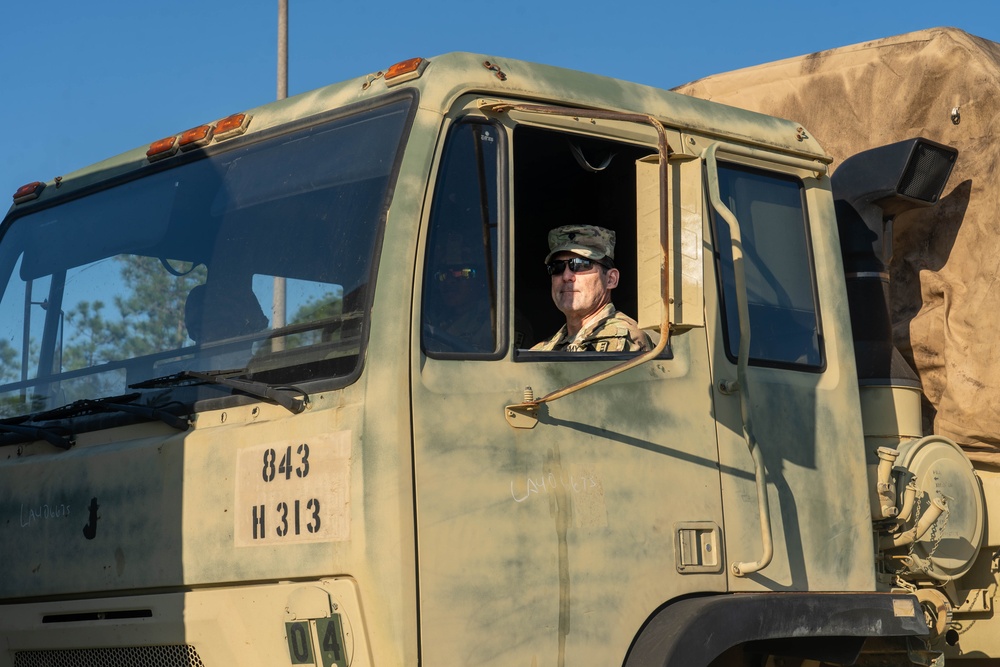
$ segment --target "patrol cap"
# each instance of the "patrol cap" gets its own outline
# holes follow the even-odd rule
[[[555,254],[566,251],[571,252],[585,258],[596,260],[608,259],[613,260],[616,236],[615,232],[598,226],[590,225],[564,225],[551,230],[548,235],[549,254],[545,257],[545,263],[549,262]]]

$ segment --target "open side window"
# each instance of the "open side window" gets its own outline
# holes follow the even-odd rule
[[[615,263],[621,274],[620,284],[612,293],[615,308],[635,318],[637,310],[636,222],[636,161],[653,153],[654,149],[605,139],[523,125],[515,127],[513,138],[514,196],[514,265],[515,345],[524,350],[552,336],[566,321],[556,308],[551,298],[551,280],[545,271],[544,260],[548,252],[547,235],[552,228],[567,224],[593,224],[616,232]],[[564,353],[565,358],[576,359],[588,357],[591,353]],[[561,353],[546,353],[548,359]]]
[[[720,200],[738,219],[742,243],[750,333],[749,364],[756,365],[821,370],[825,364],[806,211],[802,181],[792,176],[720,161],[717,168]],[[728,225],[717,212],[712,215],[716,265],[723,311],[724,335],[727,356],[735,363],[739,356],[740,330],[732,241]]]

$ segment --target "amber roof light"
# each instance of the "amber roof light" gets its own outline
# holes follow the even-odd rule
[[[391,86],[418,78],[423,72],[429,62],[428,60],[418,57],[399,62],[391,66],[385,73],[384,78],[387,86]]]
[[[175,155],[178,150],[187,151],[207,145],[215,141],[220,141],[245,133],[251,119],[250,115],[246,113],[237,113],[222,119],[214,123],[209,123],[192,128],[178,135],[167,137],[152,143],[146,153],[148,160],[152,162]]]
[[[178,144],[181,150],[190,150],[207,144],[211,141],[214,129],[212,125],[206,124],[188,130],[181,134],[178,139]]]
[[[22,186],[17,189],[13,196],[13,200],[14,204],[20,204],[38,198],[38,197],[45,186],[44,182],[36,181]]]
[[[159,140],[152,143],[146,153],[146,155],[150,162],[168,157],[174,154],[177,149],[177,136],[171,136]]]
[[[215,140],[225,139],[242,134],[247,130],[251,117],[248,113],[237,113],[220,120],[215,123]]]

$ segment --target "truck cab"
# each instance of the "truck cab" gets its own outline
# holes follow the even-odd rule
[[[0,586],[0,665],[176,664],[181,665],[774,665],[775,655],[844,664],[875,650],[912,665],[928,632],[921,601],[879,554],[921,542],[882,544],[873,509],[875,450],[866,425],[828,156],[802,126],[787,121],[621,81],[522,62],[461,53],[413,61],[180,132],[56,181],[22,187],[0,229],[0,497],[8,513],[2,550],[8,570]],[[617,233],[615,307],[634,317],[655,344],[647,353],[542,351],[532,348],[562,326],[544,264],[549,230],[570,223],[599,225]],[[977,485],[966,501],[979,515],[949,525],[964,550],[946,552],[961,575],[978,555],[983,513]],[[958,456],[955,488],[968,489],[966,462]],[[894,444],[922,433],[896,433]]]

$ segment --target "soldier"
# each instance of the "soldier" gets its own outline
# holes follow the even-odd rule
[[[548,272],[551,277],[551,293],[555,306],[566,316],[566,324],[550,339],[534,346],[533,350],[554,351],[644,351],[652,348],[652,342],[632,318],[617,311],[611,301],[611,292],[619,283],[619,272],[613,263],[615,232],[600,227],[589,225],[565,225],[549,231],[548,240],[550,251],[545,260]]]

